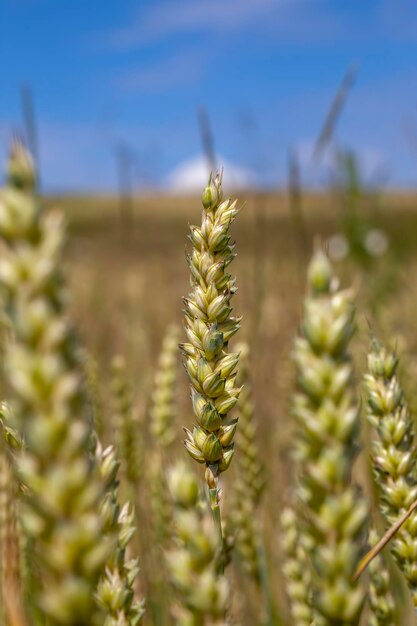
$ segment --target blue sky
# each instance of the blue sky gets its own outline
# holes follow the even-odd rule
[[[391,186],[417,186],[417,2],[411,0],[121,0],[0,0],[0,145],[3,153],[11,132],[21,126],[20,87],[29,82],[34,94],[39,127],[40,157],[44,185],[48,189],[113,190],[116,184],[113,148],[118,140],[128,142],[135,154],[135,185],[159,185],[177,164],[201,153],[195,110],[202,104],[208,109],[214,132],[217,152],[227,160],[257,172],[258,179],[270,184],[284,184],[287,149],[298,148],[301,160],[307,163],[326,111],[343,74],[352,62],[360,63],[358,78],[336,132],[341,145],[355,149],[362,159],[365,177],[384,180]],[[306,171],[306,179],[314,175]]]

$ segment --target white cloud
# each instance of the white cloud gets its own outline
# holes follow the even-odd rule
[[[186,161],[180,164],[166,177],[164,186],[170,191],[176,193],[196,193],[201,191],[207,183],[209,175],[209,167],[206,158],[201,155]],[[234,190],[248,188],[256,183],[256,177],[252,172],[228,161],[219,156],[218,160],[220,167],[224,169],[223,177],[224,187],[227,190]]]

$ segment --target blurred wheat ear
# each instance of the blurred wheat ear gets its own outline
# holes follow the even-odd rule
[[[118,484],[117,475],[119,468],[119,463],[112,447],[105,448],[104,451],[99,443],[96,449],[96,457],[101,476],[106,488],[106,494],[101,506],[101,516],[105,520],[104,531],[109,534],[116,534],[117,542],[105,565],[105,570],[99,581],[95,597],[105,613],[104,626],[116,626],[120,624],[135,626],[140,622],[144,612],[144,603],[135,596],[134,585],[136,576],[139,571],[137,558],[128,560],[126,554],[127,548],[135,532],[134,519],[134,512],[127,503],[120,507],[118,500]]]
[[[180,602],[174,609],[174,618],[177,625],[196,624],[206,624],[212,626],[222,626],[226,624],[225,615],[230,593],[228,584],[224,576],[219,576],[219,548],[215,529],[205,498],[200,501],[197,478],[184,462],[179,462],[170,470],[169,481],[174,510],[174,529],[173,536],[174,544],[167,554],[167,558],[172,581],[177,590]]]
[[[354,332],[354,298],[351,290],[340,290],[328,258],[320,249],[314,256],[308,271],[308,292],[305,302],[302,336],[295,341],[294,354],[298,379],[298,392],[294,400],[294,411],[298,424],[295,453],[298,477],[297,494],[299,501],[298,509],[300,518],[299,532],[311,566],[311,603],[316,623],[330,625],[338,623],[356,625],[365,600],[365,591],[353,577],[363,550],[366,529],[367,507],[358,489],[351,483],[351,469],[358,449],[359,413],[353,383],[353,371],[348,351],[349,342]]]
[[[178,395],[179,353],[178,346],[179,328],[173,324],[166,329],[157,363],[151,397],[151,404],[149,414],[151,441],[152,448],[147,462],[148,476],[147,484],[150,506],[152,551],[156,562],[156,566],[153,571],[155,594],[154,611],[155,615],[154,619],[155,623],[163,625],[170,623],[170,618],[172,599],[172,591],[166,565],[165,552],[171,541],[173,517],[172,504],[169,494],[167,475],[168,458],[173,444],[178,434]]]
[[[24,531],[32,545],[41,576],[41,583],[34,593],[37,609],[47,617],[50,626],[91,625],[97,612],[94,591],[102,568],[113,546],[112,537],[103,536],[103,523],[99,511],[104,489],[97,468],[89,456],[91,445],[89,410],[82,379],[78,345],[67,314],[67,295],[65,282],[60,270],[64,230],[62,218],[58,213],[45,214],[35,193],[36,174],[30,157],[21,143],[13,142],[8,163],[8,181],[0,199],[0,233],[3,249],[0,265],[0,280],[10,333],[5,352],[5,371],[13,396],[12,426],[24,441],[24,448],[16,455],[19,477],[24,487],[22,514]]]
[[[144,427],[134,406],[132,387],[130,383],[125,359],[120,354],[113,359],[111,366],[112,378],[111,382],[112,402],[112,422],[118,455],[121,461],[121,468],[124,479],[124,485],[133,501],[137,496],[137,492],[144,468]]]

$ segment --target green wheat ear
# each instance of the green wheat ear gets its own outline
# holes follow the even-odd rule
[[[180,626],[193,625],[221,626],[225,624],[225,614],[230,592],[226,579],[222,576],[218,577],[218,541],[206,500],[200,500],[197,478],[184,462],[180,462],[171,469],[168,477],[174,509],[173,532],[174,544],[167,554],[168,565],[172,582],[178,593],[180,604],[175,608],[174,615],[175,623]]]
[[[359,412],[352,381],[353,371],[348,351],[349,342],[354,332],[354,299],[351,290],[341,291],[326,255],[320,251],[314,255],[308,271],[308,294],[305,301],[302,335],[295,342],[294,355],[297,371],[299,390],[294,402],[294,413],[298,422],[296,453],[299,483],[297,490],[301,511],[305,521],[300,530],[312,567],[312,604],[318,625],[332,626],[336,624],[353,625],[358,623],[364,600],[364,591],[353,578],[362,553],[368,512],[365,503],[358,490],[352,485],[351,476],[353,462],[358,450]]]
[[[239,319],[232,317],[231,299],[236,290],[235,280],[227,271],[235,255],[228,229],[238,213],[236,201],[222,200],[221,176],[212,177],[202,196],[203,210],[201,227],[192,226],[190,237],[193,248],[188,260],[191,274],[191,290],[188,298],[184,298],[185,308],[185,326],[188,342],[181,345],[191,386],[192,403],[197,424],[192,431],[187,430],[186,448],[193,459],[206,466],[206,481],[210,489],[217,490],[219,474],[229,467],[233,454],[233,439],[237,425],[237,420],[228,421],[228,414],[237,403],[240,390],[235,383],[236,377],[235,370],[240,355],[228,352],[228,342],[239,328]]]
[[[136,493],[138,484],[142,476],[143,468],[143,439],[141,431],[143,427],[134,408],[132,387],[129,383],[126,361],[122,356],[118,355],[113,360],[111,365],[112,375],[111,385],[112,397],[112,420],[114,428],[118,454],[122,465],[122,473],[132,491]]]
[[[368,357],[368,372],[365,377],[365,384],[367,392],[367,417],[374,434],[371,447],[371,456],[374,475],[380,497],[380,508],[388,526],[392,526],[402,514],[406,512],[417,497],[417,451],[414,441],[415,435],[414,424],[397,375],[398,359],[395,353],[386,349],[374,338]],[[417,555],[415,547],[417,540],[417,513],[413,512],[400,529],[390,543],[392,553],[409,586],[415,608],[417,606]]]
[[[179,331],[178,327],[173,325],[168,328],[164,337],[155,375],[152,397],[152,403],[150,413],[150,429],[154,439],[162,449],[168,448],[172,444],[176,437],[176,420],[178,411],[176,405],[178,386],[178,343]]]
[[[239,418],[239,427],[236,434],[236,447],[238,451],[236,463],[236,479],[233,486],[229,515],[235,536],[234,549],[237,554],[240,564],[246,573],[252,577],[258,584],[262,582],[262,576],[267,577],[266,566],[264,562],[262,540],[258,508],[266,484],[265,475],[265,469],[261,461],[261,457],[254,418],[255,411],[253,402],[250,376],[249,347],[247,343],[240,342],[235,348],[239,355],[239,369],[236,382],[241,389],[238,408]],[[268,595],[267,588],[264,595]]]
[[[239,427],[236,434],[236,446],[239,452],[237,463],[238,481],[254,505],[258,504],[264,492],[266,484],[266,476],[265,467],[261,459],[261,454],[257,439],[257,431],[255,421],[255,411],[252,384],[250,372],[250,353],[248,344],[242,342],[236,345],[236,350],[239,355],[239,369],[237,377],[237,385],[241,390],[238,407],[239,419]]]
[[[188,342],[180,345],[184,358],[184,363],[191,385],[191,397],[196,424],[192,431],[185,429],[187,437],[184,444],[191,457],[199,463],[205,465],[205,478],[208,488],[211,507],[220,545],[223,553],[224,545],[220,506],[219,475],[229,468],[234,452],[234,440],[238,419],[228,419],[228,415],[237,403],[240,391],[236,383],[236,368],[240,354],[227,351],[229,342],[240,327],[240,320],[232,316],[231,298],[236,291],[236,281],[227,271],[235,255],[229,229],[238,212],[236,201],[222,200],[222,181],[220,175],[211,178],[202,195],[203,211],[201,227],[191,226],[190,239],[193,246],[189,261],[191,289],[188,298],[184,298],[185,310],[185,326]],[[224,553],[221,568],[224,569]]]
[[[102,504],[101,513],[105,521],[104,532],[117,535],[117,544],[110,556],[105,566],[105,570],[100,579],[96,593],[96,599],[105,612],[104,626],[135,626],[140,622],[144,612],[144,603],[135,597],[134,585],[136,576],[139,570],[137,559],[127,560],[126,554],[128,546],[135,532],[134,515],[128,503],[121,508],[118,502],[118,484],[117,475],[119,468],[119,463],[111,446],[103,450],[99,443],[96,450],[97,465],[100,469],[102,479],[106,486],[106,496]]]
[[[0,197],[0,235],[3,245],[0,267],[0,283],[5,311],[12,334],[5,351],[5,370],[13,395],[13,426],[23,438],[25,447],[17,457],[20,478],[26,489],[22,517],[25,533],[33,546],[42,584],[35,596],[36,604],[51,626],[92,626],[97,610],[94,595],[99,576],[113,546],[113,538],[104,536],[100,505],[103,495],[103,484],[97,468],[87,452],[91,449],[89,409],[81,375],[80,357],[67,312],[67,289],[60,269],[64,230],[61,214],[55,213],[44,214],[34,190],[35,175],[29,155],[20,143],[13,143],[8,166],[8,182]]]
[[[176,432],[175,428],[178,416],[177,396],[178,388],[178,340],[179,328],[173,325],[166,330],[159,356],[154,381],[150,411],[150,431],[152,436],[154,448],[149,461],[149,482],[152,523],[158,545],[163,548],[169,539],[171,518],[171,508],[166,475],[165,471],[167,452],[175,440]]]

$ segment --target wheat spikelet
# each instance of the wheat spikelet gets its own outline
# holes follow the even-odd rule
[[[388,351],[374,339],[368,357],[368,372],[365,377],[368,401],[367,416],[375,436],[372,441],[371,452],[373,470],[380,497],[380,506],[382,514],[390,527],[406,511],[417,497],[417,450],[414,443],[415,432],[413,422],[397,374],[398,360],[394,352]],[[417,607],[417,555],[415,549],[417,538],[417,513],[413,513],[401,528],[390,543],[392,553],[409,586],[415,607]]]
[[[13,337],[6,346],[5,365],[8,381],[13,391],[14,425],[25,441],[24,452],[18,456],[19,476],[27,488],[22,515],[25,531],[33,546],[42,577],[42,587],[36,595],[36,602],[51,626],[91,626],[96,610],[94,592],[100,572],[112,547],[111,538],[103,537],[103,523],[99,512],[103,486],[96,467],[87,454],[90,444],[90,435],[88,409],[80,375],[79,358],[73,333],[66,314],[67,294],[63,278],[59,270],[64,231],[61,216],[55,213],[44,215],[33,190],[35,176],[30,157],[21,144],[15,143],[12,147],[8,168],[8,184],[0,198],[0,235],[4,245],[0,265],[0,285]]]
[[[352,384],[352,366],[347,350],[349,341],[354,331],[354,310],[352,291],[340,291],[327,258],[320,250],[315,255],[310,265],[308,274],[309,292],[306,298],[302,336],[295,343],[294,356],[297,367],[299,392],[295,397],[294,412],[299,424],[296,447],[299,476],[298,494],[305,523],[303,540],[312,564],[313,584],[312,602],[316,615],[317,626],[350,625],[357,624],[364,600],[364,592],[353,577],[361,555],[364,531],[366,527],[367,508],[359,493],[351,484],[351,469],[357,450],[357,436],[359,428],[358,408]]]
[[[6,445],[10,452],[20,451],[23,450],[24,443],[20,434],[16,429],[12,427],[13,419],[13,414],[10,405],[6,402],[0,402],[0,431]]]

